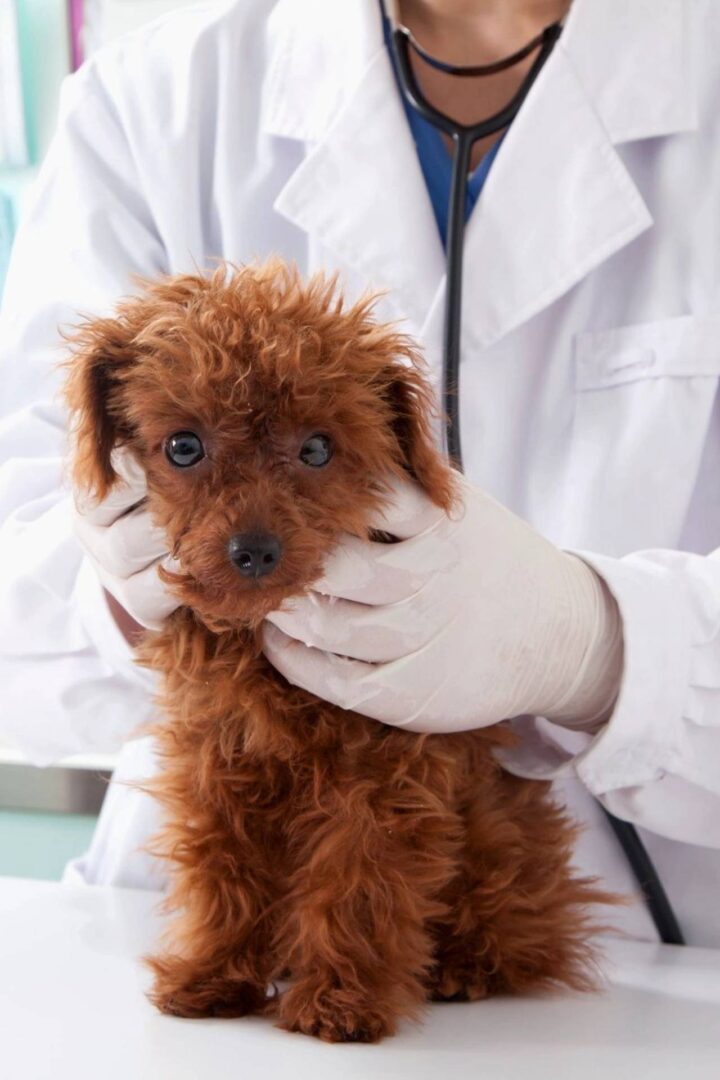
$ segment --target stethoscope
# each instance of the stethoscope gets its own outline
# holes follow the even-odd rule
[[[454,466],[463,471],[460,426],[459,391],[463,256],[465,225],[465,201],[472,148],[478,140],[505,130],[513,121],[562,32],[562,22],[553,24],[511,56],[492,64],[460,67],[439,61],[423,48],[399,19],[396,0],[378,0],[397,83],[406,102],[427,121],[452,139],[453,158],[446,247],[447,265],[443,345],[443,403],[446,420],[445,433],[447,453]],[[536,57],[528,73],[511,101],[496,114],[474,125],[462,125],[438,110],[428,101],[419,85],[411,63],[411,51],[435,69],[460,77],[491,75],[511,67],[536,52]],[[685,944],[672,907],[654,866],[634,826],[612,815],[599,803],[625,853],[663,944]]]

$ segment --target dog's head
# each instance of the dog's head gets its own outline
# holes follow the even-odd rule
[[[366,537],[369,517],[386,499],[388,478],[410,474],[439,506],[448,509],[453,499],[453,475],[432,445],[431,431],[432,398],[411,343],[390,327],[375,323],[368,300],[344,310],[333,283],[319,275],[304,285],[295,270],[276,262],[231,272],[223,265],[210,277],[180,276],[146,285],[144,293],[119,305],[115,317],[87,321],[75,336],[66,392],[75,427],[74,483],[102,499],[117,480],[112,461],[113,448],[124,445],[143,466],[148,478],[148,505],[153,518],[163,529],[184,573],[168,577],[177,597],[213,628],[256,624],[287,597],[303,593],[321,573],[324,559],[342,531]]]

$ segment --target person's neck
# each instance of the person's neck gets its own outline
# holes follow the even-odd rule
[[[544,28],[563,18],[571,7],[571,0],[401,0],[398,15],[429,55],[451,64],[462,65],[490,64],[511,55],[537,36]],[[411,60],[417,78],[430,102],[442,112],[462,123],[470,124],[492,115],[511,100],[534,62],[537,50],[523,61],[496,75],[459,78],[434,69],[413,54]],[[476,143],[472,156],[472,168],[476,166],[481,157],[498,138],[498,134]]]
[[[549,19],[551,23],[562,17],[570,6],[571,0],[399,0],[399,8],[404,16],[411,9],[417,18],[422,18],[426,23],[453,21],[470,23],[489,18]]]
[[[400,0],[398,6],[401,19],[428,51],[448,62],[460,64],[490,62],[515,51],[547,26],[564,18],[571,5],[571,0]]]

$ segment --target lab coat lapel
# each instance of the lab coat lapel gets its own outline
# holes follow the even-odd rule
[[[652,226],[653,218],[624,163],[618,146],[625,141],[661,137],[695,127],[695,101],[686,52],[691,17],[685,0],[575,0],[564,33],[507,134],[467,228],[465,253],[464,330],[466,347],[475,350],[487,347],[564,295],[595,268]],[[439,303],[433,321],[439,321]]]
[[[591,270],[651,226],[652,217],[559,45],[502,144],[466,230],[464,304],[466,332],[471,345],[485,348],[546,307],[576,284]]]
[[[356,20],[352,34],[346,20],[327,33],[335,33],[331,58],[317,54],[312,78],[285,64],[281,89],[278,79],[265,122],[266,131],[287,138],[301,138],[307,143],[305,156],[276,199],[275,209],[327,249],[340,269],[351,268],[368,287],[387,290],[386,302],[390,314],[408,320],[403,328],[418,335],[436,298],[445,270],[445,259],[434,215],[384,43],[375,5],[351,1],[344,14]],[[323,64],[325,93],[319,97],[315,91],[323,82],[316,69]],[[338,56],[344,58],[343,70],[329,67]],[[296,57],[295,64],[308,63],[308,54]],[[307,39],[308,26],[296,30]]]
[[[468,226],[465,247],[464,339],[471,352],[489,346],[565,294],[588,273],[650,227],[653,219],[616,147],[623,142],[691,130],[695,122],[692,83],[688,69],[689,0],[575,0],[563,35],[507,134]],[[439,343],[446,264],[430,202],[385,47],[375,0],[305,0],[279,0],[262,123],[268,134],[304,142],[304,156],[275,201],[275,209],[321,244],[337,266],[351,268],[366,285],[387,290],[391,314],[407,318],[406,329],[420,336],[433,353]]]

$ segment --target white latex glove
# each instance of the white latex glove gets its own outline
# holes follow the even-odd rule
[[[104,587],[137,622],[148,628],[159,629],[163,619],[179,606],[160,579],[156,570],[161,563],[168,570],[177,572],[179,563],[168,554],[166,540],[161,530],[154,526],[144,505],[138,505],[147,493],[146,476],[132,456],[121,448],[112,453],[112,464],[120,479],[105,499],[98,503],[82,492],[74,491],[74,527],[76,535],[97,572]]]
[[[622,627],[617,605],[603,582],[583,559],[558,549],[498,502],[461,479],[462,506],[448,518],[412,483],[396,485],[391,503],[372,525],[401,539],[397,544],[370,543],[347,535],[329,558],[312,594],[286,603],[264,623],[264,651],[271,662],[289,681],[333,703],[387,723],[421,732],[457,731],[486,726],[520,714],[540,715],[573,726],[589,725],[608,712],[618,692],[622,657]]]

